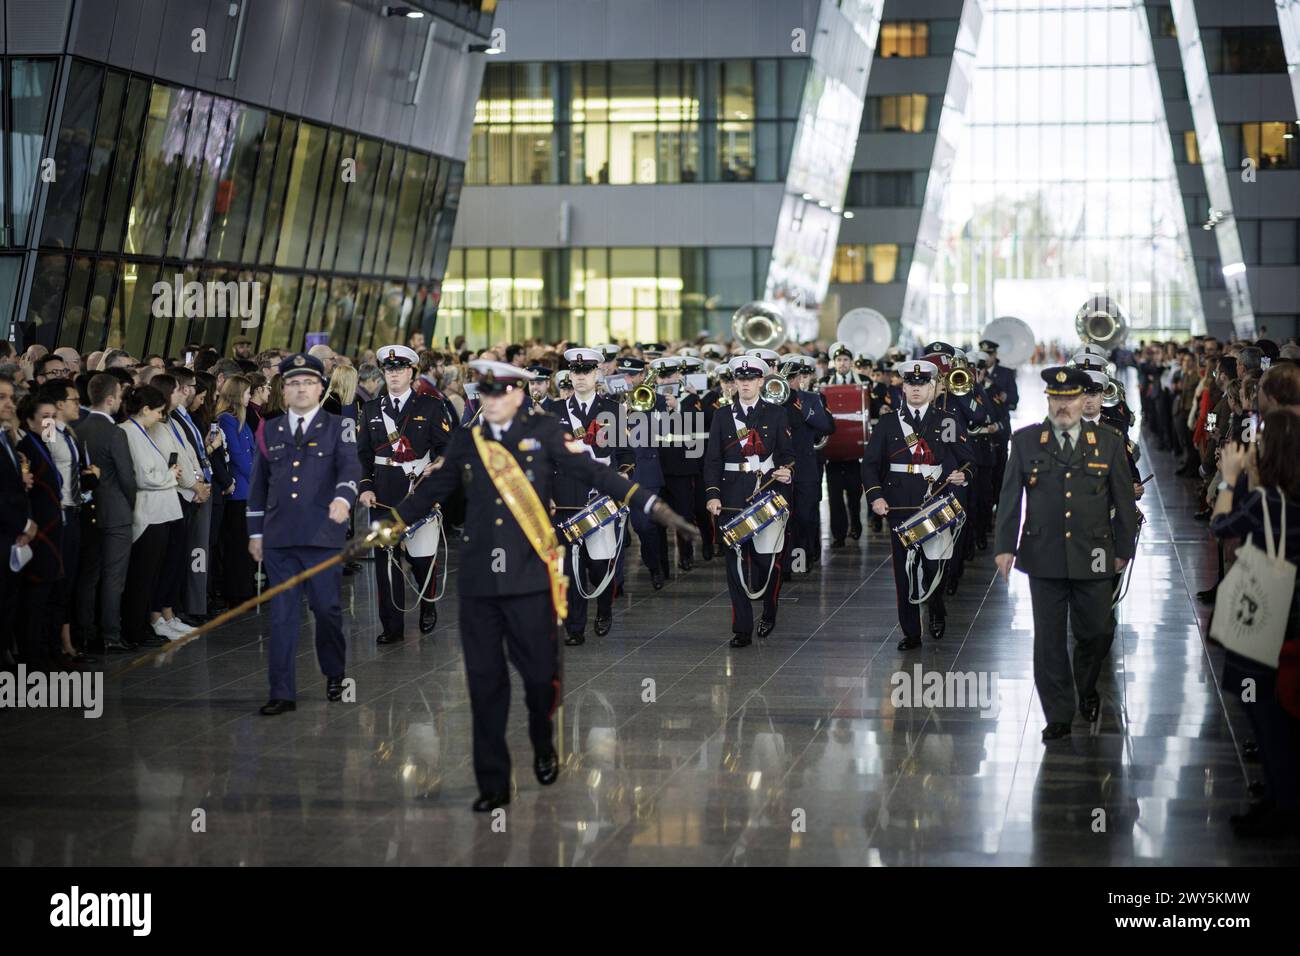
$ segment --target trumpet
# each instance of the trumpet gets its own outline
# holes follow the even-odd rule
[[[954,356],[951,361],[951,366],[944,378],[944,388],[951,394],[957,397],[963,397],[970,394],[974,386],[973,376],[969,369],[969,361],[963,356]]]
[[[647,372],[644,381],[632,389],[627,398],[627,406],[636,412],[649,412],[656,406],[657,394],[654,386],[657,379],[657,371],[652,366]]]

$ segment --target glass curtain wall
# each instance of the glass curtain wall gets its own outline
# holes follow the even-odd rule
[[[191,341],[225,347],[229,339],[245,333],[260,347],[302,347],[309,335],[347,353],[401,339],[417,327],[431,333],[463,175],[463,163],[81,61],[72,61],[65,107],[54,139],[55,179],[49,187],[28,311],[17,328],[21,344],[71,345],[85,351],[120,346],[134,353],[175,352]],[[154,318],[152,287],[158,280],[174,284],[179,282],[236,283],[259,308],[255,318],[200,314]],[[42,125],[15,115],[11,144],[14,178],[35,176]],[[35,99],[48,84],[40,70],[29,70],[14,88]],[[29,203],[6,203],[6,220],[18,228],[31,213]]]
[[[1119,301],[1137,337],[1183,334],[1204,324],[1150,40],[1140,3],[1088,0],[1067,7],[1053,0],[989,0],[977,58],[969,115],[945,195],[942,236],[929,291],[929,336],[971,342],[994,317],[1010,313],[1026,320],[1045,338],[1074,342],[1073,315],[1091,293],[1107,292]]]
[[[439,317],[439,335],[451,340],[463,335],[469,348],[534,338],[595,343],[609,341],[668,341],[692,337],[707,329],[726,330],[734,309],[760,296],[770,258],[769,248],[741,247],[550,248],[460,248],[450,251]]]
[[[651,184],[655,183],[780,181],[785,178],[807,67],[806,58],[714,61],[626,61],[562,63],[488,63],[477,109],[466,181],[476,185],[570,184]]]

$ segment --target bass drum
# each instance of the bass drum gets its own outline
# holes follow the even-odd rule
[[[869,437],[870,386],[860,385],[832,385],[821,387],[820,393],[835,424],[835,431],[830,435],[822,452],[826,461],[847,461],[861,459]]]

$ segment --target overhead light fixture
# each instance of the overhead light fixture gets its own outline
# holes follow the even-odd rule
[[[1231,277],[1246,272],[1246,267],[1244,262],[1236,262],[1223,267],[1222,272],[1225,277]]]
[[[420,19],[425,17],[425,12],[416,8],[408,6],[392,6],[386,5],[381,8],[381,15],[385,17],[403,17],[411,19]]]
[[[1294,133],[1288,131],[1283,134],[1283,139],[1287,140],[1294,139]]]
[[[842,216],[846,219],[851,219],[855,218],[855,214],[850,210],[845,210]]]
[[[482,53],[486,55],[497,55],[503,52],[503,50],[490,43],[475,43],[466,45],[465,51],[471,53]]]
[[[830,204],[823,200],[818,200],[817,205],[822,208],[828,208]]]
[[[841,207],[837,206],[832,206],[831,211],[835,214],[840,214],[842,211]]]
[[[813,198],[810,193],[804,192],[801,197],[805,201],[811,201]]]

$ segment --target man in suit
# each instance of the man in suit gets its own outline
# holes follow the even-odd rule
[[[1043,370],[1050,413],[1044,421],[1014,432],[999,502],[994,555],[1000,573],[1007,579],[1014,565],[1029,576],[1034,619],[1034,682],[1048,722],[1041,735],[1045,743],[1069,735],[1077,696],[1079,710],[1090,723],[1096,721],[1101,707],[1096,685],[1107,655],[1114,626],[1112,603],[1114,578],[1135,554],[1136,508],[1123,440],[1109,430],[1082,422],[1083,391],[1090,378],[1082,369],[1058,367]],[[1075,640],[1073,674],[1067,644],[1067,626]],[[1020,519],[1022,498],[1026,504],[1023,530]]]
[[[327,383],[322,362],[311,355],[297,354],[286,358],[279,364],[287,413],[265,423],[264,441],[254,458],[248,501],[249,552],[255,561],[262,561],[271,587],[336,555],[344,547],[349,514],[356,500],[360,466],[357,458],[355,429],[346,426],[342,418],[324,410],[321,403]],[[336,565],[272,599],[269,658],[270,699],[259,711],[269,717],[296,709],[295,665],[302,590],[315,617],[315,642],[319,665],[327,680],[327,698],[331,703],[342,699],[346,653],[339,596],[343,567]]]
[[[654,495],[665,489],[666,502],[680,514],[689,514],[689,508],[684,510],[676,505],[666,489],[665,463],[673,449],[672,444],[661,448],[657,443],[656,417],[669,409],[670,402],[664,395],[656,395],[654,406],[649,411],[641,412],[624,405],[627,426],[634,434],[624,437],[624,442],[632,447],[633,467],[630,472],[624,467],[623,474]],[[652,586],[656,591],[662,589],[667,575],[667,537],[662,527],[655,524],[644,514],[632,514],[629,519],[639,541],[642,561],[651,574]],[[647,365],[643,360],[628,356],[615,360],[615,372],[625,375],[629,391],[644,382]],[[624,557],[629,539],[626,535],[615,580],[620,589],[623,583]],[[630,392],[625,392],[615,397],[616,401],[627,403]],[[596,633],[601,633],[599,620]]]
[[[863,489],[860,460],[825,461],[825,470],[829,499],[831,545],[832,549],[844,548],[846,536],[858,541],[862,533],[861,501]],[[823,387],[833,385],[870,385],[870,380],[852,369],[853,351],[842,342],[835,342],[830,350],[834,369],[820,381]]]
[[[15,621],[18,577],[9,567],[12,547],[29,545],[36,531],[27,496],[29,476],[25,476],[13,436],[16,425],[15,389],[12,381],[0,379],[0,563],[0,615],[4,621]],[[0,666],[12,666],[13,629],[9,629],[0,646]]]
[[[622,443],[617,431],[619,405],[611,397],[596,395],[596,376],[602,353],[594,349],[580,347],[566,350],[564,355],[575,391],[567,402],[556,408],[555,414],[582,445],[584,452],[596,463],[607,468],[630,471],[636,464],[633,449]],[[585,580],[583,590],[604,580],[609,572],[609,561],[593,560],[585,542],[579,548],[565,547],[566,571],[569,577],[569,615],[566,621],[566,646],[585,644],[585,626],[588,612],[587,601],[578,591],[579,573]],[[571,518],[599,494],[599,486],[584,479],[581,473],[566,472],[556,475],[552,495],[558,521]],[[606,635],[612,626],[612,576],[597,596],[595,631],[597,636]]]
[[[942,412],[935,403],[937,367],[927,360],[907,360],[896,367],[904,382],[904,405],[894,414],[884,415],[871,435],[861,463],[862,479],[871,511],[883,518],[893,513],[889,523],[894,526],[915,513],[943,483],[959,489],[968,483],[973,461],[964,428],[956,416]],[[899,626],[903,634],[897,649],[908,650],[921,646],[921,605],[929,610],[929,634],[935,641],[942,638],[947,627],[942,587],[934,587],[927,600],[914,603],[912,593],[923,594],[942,572],[936,561],[924,556],[919,547],[911,557],[895,532],[890,534]]]
[[[191,618],[190,623],[200,623],[207,617],[207,595],[209,540],[213,502],[213,479],[213,468],[205,447],[205,437],[189,412],[188,406],[195,394],[195,374],[189,369],[178,365],[169,372],[176,381],[177,396],[170,414],[169,426],[186,444],[196,463],[196,471],[202,478],[191,493],[181,492],[186,524],[186,553],[189,570],[185,577],[181,598],[185,616]]]
[[[100,474],[91,500],[82,512],[81,578],[76,597],[76,621],[88,646],[94,646],[96,636],[107,654],[122,654],[136,646],[124,640],[121,628],[121,599],[125,584],[132,542],[132,525],[136,493],[136,477],[126,434],[117,426],[115,417],[121,405],[121,386],[116,376],[98,372],[88,382],[91,413],[77,428],[90,460],[99,468]]]
[[[795,457],[786,409],[760,399],[762,382],[769,369],[764,360],[751,354],[733,357],[728,365],[738,388],[733,404],[718,409],[712,420],[705,458],[703,478],[708,512],[722,523],[745,509],[761,483],[770,478],[788,487],[792,481],[792,467]],[[754,625],[749,583],[765,564],[770,567],[770,576],[761,596],[763,610],[758,625],[758,636],[765,639],[775,627],[782,573],[780,554],[760,558],[751,539],[740,545],[740,554],[724,552],[732,611],[732,648],[750,646]]]
[[[472,809],[488,813],[511,802],[511,762],[506,740],[510,693],[507,653],[523,679],[535,776],[543,786],[556,782],[560,768],[553,738],[552,715],[561,698],[560,665],[555,626],[566,594],[560,554],[546,503],[561,496],[555,486],[562,479],[576,487],[590,488],[674,526],[691,527],[654,496],[623,478],[603,461],[555,415],[522,407],[530,372],[500,362],[480,360],[469,363],[478,374],[484,414],[474,427],[456,430],[444,457],[431,466],[396,512],[406,525],[421,519],[459,487],[468,499],[460,555],[459,617],[472,714],[474,769],[480,793]],[[590,397],[595,374],[594,350],[579,350],[584,354],[576,364],[584,368],[582,394]]]
[[[54,440],[56,409],[46,389],[39,389],[18,402],[18,416],[24,430],[16,450],[28,460],[32,479],[28,499],[36,531],[30,540],[33,556],[21,570],[17,618],[14,625],[24,660],[30,670],[47,670],[58,645],[58,597],[56,592],[63,578],[62,546],[63,520],[61,479],[45,439]]]
[[[407,346],[391,345],[379,348],[377,358],[385,377],[387,393],[363,405],[357,438],[357,450],[362,471],[359,502],[382,517],[407,495],[424,468],[443,453],[453,427],[442,404],[435,398],[413,390],[412,382],[419,357]],[[406,589],[400,565],[403,560],[410,567],[416,584],[421,588],[416,597],[421,634],[431,633],[437,622],[437,605],[430,599],[436,588],[434,557],[415,557],[398,548],[374,554],[378,613],[383,627],[377,641],[381,646],[404,641]]]
[[[979,348],[989,356],[986,374],[989,396],[995,408],[1003,409],[1009,421],[1010,414],[1018,407],[1018,391],[1016,371],[1000,364],[997,354],[999,343],[985,338],[979,342]],[[1001,489],[1005,472],[1011,434],[1010,429],[994,433],[994,461],[993,468],[994,488]]]

